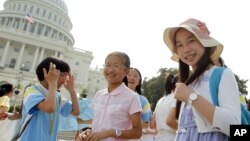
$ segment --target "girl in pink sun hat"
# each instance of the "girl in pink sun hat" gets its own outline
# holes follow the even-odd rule
[[[238,87],[233,73],[228,68],[223,72],[218,90],[218,96],[219,106],[215,106],[211,97],[209,83],[212,72],[218,67],[215,65],[223,49],[223,45],[218,41],[209,35],[209,31],[207,28],[205,23],[195,19],[188,19],[180,24],[179,26],[175,27],[166,28],[164,32],[164,41],[173,54],[172,59],[179,62],[179,83],[176,83],[176,88],[174,92],[174,96],[177,100],[176,111],[176,117],[179,121],[177,133],[176,137],[176,141],[185,141],[189,140],[196,141],[229,141],[230,125],[241,123],[240,104],[238,96]]]

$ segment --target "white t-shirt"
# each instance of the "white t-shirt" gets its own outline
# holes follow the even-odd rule
[[[170,94],[166,96],[164,96],[160,99],[158,101],[155,109],[155,113],[157,129],[158,132],[155,137],[155,141],[173,141],[175,137],[175,130],[168,126],[166,123],[167,116],[171,108],[176,106],[176,100],[173,93]]]

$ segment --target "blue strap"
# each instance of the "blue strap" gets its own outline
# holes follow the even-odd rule
[[[218,96],[219,86],[221,79],[223,73],[225,69],[224,67],[217,67],[219,68],[215,68],[212,73],[209,81],[210,92],[212,99],[214,105],[219,106]]]
[[[225,69],[226,68],[215,68],[211,75],[209,85],[210,85],[210,89],[211,95],[213,102],[214,105],[219,106],[218,97],[218,91],[221,78],[222,75]],[[241,124],[244,125],[249,125],[250,123],[250,113],[242,103],[240,104],[241,108],[240,106],[241,112]]]

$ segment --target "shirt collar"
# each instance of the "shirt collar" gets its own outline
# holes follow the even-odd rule
[[[47,88],[46,88],[40,83],[39,82],[38,86],[42,93],[46,96],[47,96],[48,92]],[[59,91],[57,89],[56,94],[57,94],[61,91]]]
[[[105,91],[104,95],[110,94],[111,95],[115,95],[122,94],[120,93],[126,89],[128,89],[126,85],[123,83],[109,93],[108,90],[108,88],[105,89]]]

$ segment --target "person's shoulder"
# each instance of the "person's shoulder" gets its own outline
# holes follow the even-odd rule
[[[95,93],[95,97],[98,96],[103,95],[108,93],[108,89],[106,88],[104,88],[99,90]]]
[[[35,96],[35,97],[39,96],[40,98],[40,96],[45,97],[43,93],[42,95],[42,92],[39,91],[37,87],[38,86],[29,86],[31,87],[27,87],[25,90],[24,94],[24,98],[26,98],[30,96]]]
[[[0,96],[0,100],[10,99],[9,98],[9,97],[5,95],[1,97]]]
[[[147,97],[146,97],[143,95],[139,95],[141,99],[145,100],[143,101],[148,101]]]

